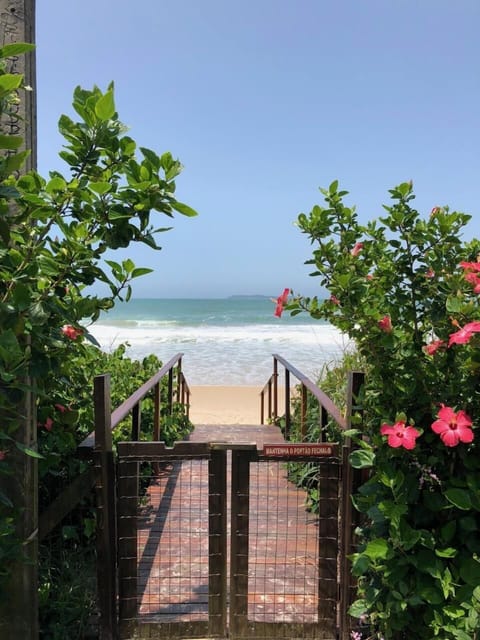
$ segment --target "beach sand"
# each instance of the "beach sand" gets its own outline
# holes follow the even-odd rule
[[[239,424],[260,425],[260,397],[261,387],[251,386],[192,386],[190,401],[190,420],[195,424],[221,424],[230,425]]]

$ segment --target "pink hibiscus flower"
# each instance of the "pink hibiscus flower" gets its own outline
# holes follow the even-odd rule
[[[64,413],[68,410],[67,409],[64,405],[58,403],[54,405],[56,409],[62,413]]]
[[[332,294],[330,297],[330,302],[336,305],[340,305],[340,301],[337,297]]]
[[[44,426],[47,431],[51,431],[54,423],[51,417],[47,417],[44,424],[40,424],[40,426]]]
[[[77,329],[71,325],[64,325],[61,329],[62,333],[68,338],[71,340],[75,340],[78,337],[83,334],[82,330],[78,329]]]
[[[289,288],[285,288],[283,292],[276,300],[276,305],[274,313],[274,316],[279,317],[282,315],[284,307],[287,302],[290,291],[290,289]]]
[[[466,271],[475,271],[480,272],[480,262],[468,262],[462,261],[464,262],[460,262],[460,266]]]
[[[457,446],[459,442],[468,443],[472,442],[474,438],[474,434],[470,427],[472,426],[472,420],[465,412],[461,410],[456,413],[453,409],[442,404],[438,414],[439,419],[432,423],[431,427],[434,432],[439,434],[444,444],[449,447]]]
[[[353,257],[355,257],[360,253],[363,248],[364,244],[361,242],[357,242],[351,250],[350,252]]]
[[[434,341],[433,341],[426,345],[424,345],[423,350],[426,354],[430,355],[434,355],[435,352],[439,349],[446,345],[445,341],[439,339]]]
[[[3,461],[5,458],[7,454],[8,453],[4,450],[0,450],[0,461]]]
[[[464,278],[465,276],[465,280],[474,286],[474,290],[473,288],[474,293],[480,293],[480,277],[477,273],[471,272],[466,272]]]
[[[390,316],[388,314],[378,321],[378,325],[380,329],[386,333],[391,333],[393,329]]]
[[[409,450],[414,449],[416,442],[416,438],[420,436],[420,432],[412,426],[406,426],[405,421],[399,421],[392,425],[384,424],[381,426],[380,433],[388,436],[387,442],[390,447],[397,448],[402,447]]]
[[[480,332],[480,321],[475,321],[473,322],[467,323],[464,327],[459,329],[460,330],[451,334],[450,333],[448,346],[450,347],[453,344],[465,344],[469,342],[472,337],[474,333]]]

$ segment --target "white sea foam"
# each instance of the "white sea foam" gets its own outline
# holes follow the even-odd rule
[[[122,343],[129,343],[127,353],[131,358],[140,359],[150,354],[155,354],[164,362],[180,351],[184,353],[183,369],[190,385],[263,385],[272,371],[272,353],[278,353],[299,370],[315,380],[324,365],[339,359],[348,347],[348,339],[332,326],[325,324],[278,325],[262,324],[223,326],[217,325],[181,326],[168,323],[142,322],[127,326],[98,324],[91,327],[90,331],[104,350],[109,351]]]

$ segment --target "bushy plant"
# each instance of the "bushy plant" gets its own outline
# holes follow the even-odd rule
[[[175,180],[183,167],[169,152],[159,155],[147,148],[137,146],[118,117],[115,106],[113,83],[103,93],[98,87],[88,90],[76,87],[72,103],[78,122],[63,114],[59,121],[59,129],[66,142],[60,155],[67,165],[66,175],[53,170],[46,179],[34,171],[19,175],[29,151],[19,151],[24,140],[8,131],[5,122],[18,120],[15,107],[25,89],[22,75],[7,73],[6,59],[32,50],[32,45],[16,44],[0,48],[0,416],[0,476],[3,480],[0,495],[0,589],[12,561],[21,555],[22,542],[15,533],[20,508],[12,500],[7,486],[14,476],[12,463],[19,449],[27,455],[39,458],[42,481],[71,473],[74,463],[68,455],[90,427],[82,383],[87,377],[86,365],[91,355],[84,346],[85,339],[94,342],[86,326],[117,301],[130,298],[132,280],[152,270],[137,266],[128,258],[119,262],[112,259],[114,250],[140,243],[157,250],[156,235],[170,227],[158,226],[158,214],[172,218],[175,211],[188,216],[197,215],[190,207],[178,201],[175,195]],[[35,420],[40,431],[40,454],[35,444],[22,442],[25,418],[25,395],[31,392],[37,399]],[[107,293],[100,296],[92,294],[90,285],[103,282]]]
[[[298,297],[290,307],[295,313],[305,309],[315,318],[325,318],[351,337],[368,368],[361,400],[364,410],[363,423],[349,434],[358,440],[359,449],[352,454],[351,463],[358,468],[370,468],[370,477],[354,498],[354,505],[365,516],[358,532],[358,551],[353,558],[353,573],[358,579],[358,597],[350,613],[368,622],[371,632],[387,639],[433,638],[471,640],[477,637],[480,617],[480,464],[475,436],[480,414],[480,313],[478,298],[480,291],[480,241],[462,242],[461,233],[471,217],[436,205],[425,218],[413,207],[414,196],[411,183],[404,183],[390,191],[393,203],[385,207],[386,215],[361,226],[355,210],[344,203],[346,193],[334,182],[324,191],[326,206],[315,206],[308,215],[300,214],[298,224],[315,246],[310,264],[314,266],[313,274],[331,294],[325,300]]]

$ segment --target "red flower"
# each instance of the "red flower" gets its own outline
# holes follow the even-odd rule
[[[474,290],[473,288],[474,293],[480,293],[480,276],[476,273],[470,271],[465,273],[465,280],[474,286]]]
[[[426,345],[424,345],[423,350],[426,354],[431,355],[433,355],[437,350],[446,345],[445,341],[438,339]]]
[[[430,216],[433,217],[441,211],[441,208],[437,206],[434,206],[431,211]]]
[[[478,321],[468,323],[462,328],[458,331],[454,333],[450,334],[448,346],[450,347],[453,344],[465,344],[469,342],[474,333],[480,332],[480,322]]]
[[[420,436],[420,432],[412,426],[406,426],[404,421],[398,421],[392,426],[385,423],[381,427],[380,431],[382,435],[387,435],[388,437],[387,441],[389,446],[395,448],[402,447],[409,450],[414,449],[416,442],[416,438]]]
[[[426,271],[425,276],[427,278],[434,278],[435,276],[435,271],[434,273],[433,269],[430,268]]]
[[[393,329],[390,316],[387,313],[382,319],[378,321],[378,325],[380,329],[386,333],[391,333]]]
[[[56,409],[62,413],[65,413],[68,409],[64,406],[62,404],[58,404],[58,403],[54,405]]]
[[[276,305],[274,313],[274,316],[279,317],[281,317],[284,307],[287,302],[290,291],[290,289],[289,288],[285,288],[283,292],[276,300]]]
[[[71,325],[64,325],[61,329],[62,333],[68,338],[72,340],[74,340],[78,337],[83,334],[82,330],[78,329],[77,329]]]
[[[5,458],[7,454],[8,453],[4,450],[0,450],[0,461],[3,461]]]
[[[475,271],[479,272],[480,270],[480,262],[460,262],[460,266],[466,271]]]
[[[350,252],[353,257],[355,257],[360,253],[364,246],[362,242],[357,242],[351,250]]]
[[[332,295],[331,294],[329,301],[330,299],[330,302],[336,305],[340,305],[340,301],[336,296]]]
[[[455,414],[453,409],[442,404],[438,414],[438,419],[431,426],[432,430],[440,436],[444,444],[449,447],[457,446],[460,442],[469,443],[473,441],[474,435],[471,429],[472,421],[470,417],[462,410]]]
[[[43,425],[47,431],[51,431],[53,426],[53,422],[52,418],[48,417],[47,417],[44,424]]]

